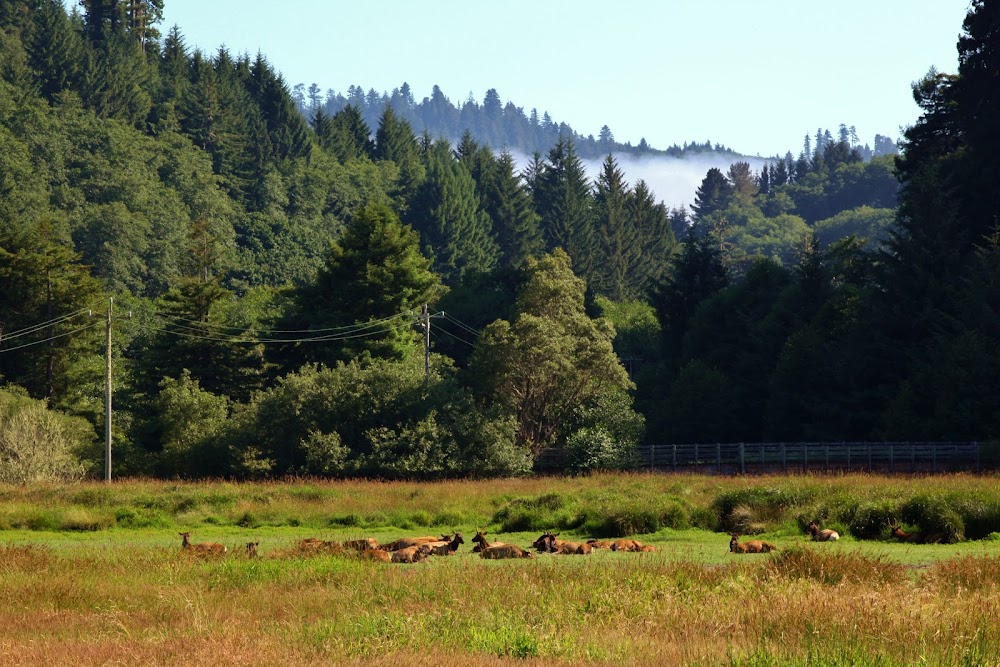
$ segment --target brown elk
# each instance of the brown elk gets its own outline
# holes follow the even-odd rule
[[[446,542],[450,540],[451,536],[443,536],[443,539],[438,537],[427,536],[421,537],[407,537],[401,538],[387,544],[382,545],[382,548],[388,551],[396,551],[413,546],[417,546],[428,543],[441,542]]]
[[[309,537],[301,540],[298,544],[299,551],[310,553],[327,552],[331,553],[340,551],[342,548],[338,542],[321,540],[313,537]]]
[[[257,558],[258,554],[257,548],[259,544],[259,541],[255,541],[253,542],[249,542],[245,544],[247,558]]]
[[[551,553],[573,555],[587,555],[591,553],[593,545],[589,543],[580,543],[557,539],[557,535],[550,532],[546,532],[533,542],[532,547],[536,549],[539,553]]]
[[[813,521],[808,524],[808,531],[810,534],[813,541],[834,541],[839,539],[839,533],[831,529],[821,529],[819,525],[816,521]]]
[[[638,552],[643,551],[645,545],[637,540],[631,539],[619,539],[612,542],[611,550],[625,552]]]
[[[740,543],[738,533],[731,534],[730,549],[731,553],[767,553],[776,549],[775,545],[770,543],[758,540],[752,540]]]
[[[431,555],[442,556],[447,556],[452,555],[457,552],[458,546],[465,543],[462,534],[459,532],[455,532],[453,537],[446,544],[429,543],[428,546],[431,546]]]
[[[228,552],[227,547],[219,543],[208,543],[210,542],[192,544],[190,541],[190,532],[182,532],[178,534],[182,537],[182,551],[199,556],[213,556],[222,555]]]
[[[364,538],[358,539],[344,541],[343,544],[344,548],[351,549],[358,551],[365,551],[379,549],[380,547],[378,541],[373,538]]]
[[[358,552],[358,558],[384,562],[392,562],[392,553],[386,551],[382,549],[369,549]]]
[[[913,533],[907,533],[897,524],[894,522],[889,524],[892,536],[904,542],[910,543],[923,544],[941,543],[946,541],[947,535],[945,532],[924,530]]]
[[[478,553],[482,552],[483,549],[492,546],[503,546],[504,542],[488,542],[486,538],[487,532],[477,528],[477,532],[475,536],[471,541],[476,545],[473,549],[473,552]]]
[[[484,547],[480,552],[480,557],[486,559],[532,558],[534,558],[533,554],[513,544],[497,544]]]
[[[431,547],[425,544],[406,547],[393,551],[391,555],[391,562],[396,563],[418,563],[424,561],[431,554]]]
[[[593,549],[611,549],[613,543],[611,541],[591,539],[586,542],[590,544]]]

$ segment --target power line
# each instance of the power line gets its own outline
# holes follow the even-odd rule
[[[58,324],[67,320],[75,318],[81,314],[89,311],[89,309],[85,308],[78,311],[71,313],[22,329],[7,333],[0,333],[0,342],[30,334],[42,329]]]
[[[332,327],[312,329],[285,330],[279,329],[254,329],[261,333],[277,334],[288,333],[315,333],[357,330],[372,324],[391,321],[402,317],[413,316],[408,313],[400,313],[388,317],[376,319],[363,324],[355,324]],[[219,325],[166,314],[150,310],[149,312],[155,316],[164,320],[173,320],[179,322],[185,322],[198,325],[197,330],[212,329],[246,330],[248,327],[225,325]],[[186,325],[170,324],[181,327]],[[220,335],[225,334],[221,330]]]
[[[11,348],[0,348],[0,354],[13,351],[40,344],[77,333],[92,328],[102,323],[96,322],[91,324],[66,332],[52,336],[48,338],[36,341]]]
[[[439,325],[438,329],[449,336],[471,347],[475,347],[475,344],[468,341],[450,332]]]
[[[227,337],[220,335],[198,335],[168,328],[161,328],[143,324],[137,325],[142,329],[191,339],[230,343],[241,343],[258,344],[320,342],[343,340],[372,336],[389,331],[391,327],[387,326],[388,322],[382,321],[359,326],[348,333],[340,335],[329,335],[301,338],[256,338]],[[191,330],[198,331],[190,327],[183,327]],[[210,334],[216,332],[204,332]]]
[[[447,319],[452,322],[456,324],[470,333],[478,337],[481,333],[481,331],[477,330],[470,326],[460,321],[449,314],[443,311],[442,310],[442,315]]]

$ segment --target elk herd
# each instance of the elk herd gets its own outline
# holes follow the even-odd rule
[[[300,555],[338,554],[355,555],[360,558],[389,563],[420,563],[432,556],[445,557],[456,554],[465,541],[461,532],[455,531],[442,536],[404,537],[382,544],[373,538],[352,539],[341,542],[321,540],[313,537],[300,540],[292,553]],[[545,532],[530,545],[535,553],[516,545],[488,540],[486,530],[478,529],[471,541],[473,545],[472,551],[485,560],[534,558],[535,554],[586,555],[601,549],[618,552],[656,552],[656,547],[628,538],[609,540],[590,539],[585,542],[562,540],[557,533]],[[225,545],[213,542],[191,543],[191,532],[180,532],[182,553],[201,557],[222,556],[229,552]],[[923,531],[908,533],[902,530],[896,522],[889,522],[890,536],[907,543],[931,544],[948,541],[944,532]],[[773,543],[760,540],[741,541],[739,533],[730,533],[729,552],[736,554],[768,553],[778,549]],[[813,542],[837,541],[841,536],[834,530],[821,528],[819,522],[811,521],[806,528]],[[244,547],[247,558],[257,558],[259,541],[245,543]]]

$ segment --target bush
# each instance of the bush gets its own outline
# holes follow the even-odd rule
[[[78,480],[83,476],[85,468],[75,453],[94,441],[96,435],[89,423],[79,417],[73,417],[48,409],[46,402],[32,399],[20,392],[0,389],[0,483],[25,484],[37,482]]]
[[[617,441],[612,434],[599,425],[593,428],[582,428],[571,435],[566,441],[567,467],[568,471],[578,473],[599,470],[623,470],[635,467],[635,449],[630,444]]]
[[[852,535],[860,539],[877,539],[886,533],[894,515],[893,507],[887,502],[879,503],[864,503],[858,506],[849,522],[849,529]]]
[[[901,507],[902,520],[907,523],[918,526],[923,530],[934,532],[943,532],[947,534],[949,542],[954,542],[964,539],[964,522],[957,512],[941,497],[924,495],[919,495],[912,498]]]

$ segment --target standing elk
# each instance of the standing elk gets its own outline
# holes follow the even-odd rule
[[[821,529],[819,525],[816,521],[813,521],[808,524],[808,531],[810,534],[813,541],[833,541],[838,540],[840,536],[836,531],[829,529]]]
[[[247,558],[258,558],[258,553],[257,548],[259,545],[259,541],[255,541],[253,542],[249,542],[245,544]]]
[[[733,553],[767,553],[776,549],[775,545],[770,543],[758,540],[752,540],[740,543],[738,534],[731,533],[730,550]]]
[[[227,547],[219,543],[208,543],[210,542],[192,544],[190,541],[191,532],[182,532],[178,534],[182,537],[182,551],[199,556],[218,555],[222,555],[228,552]]]

